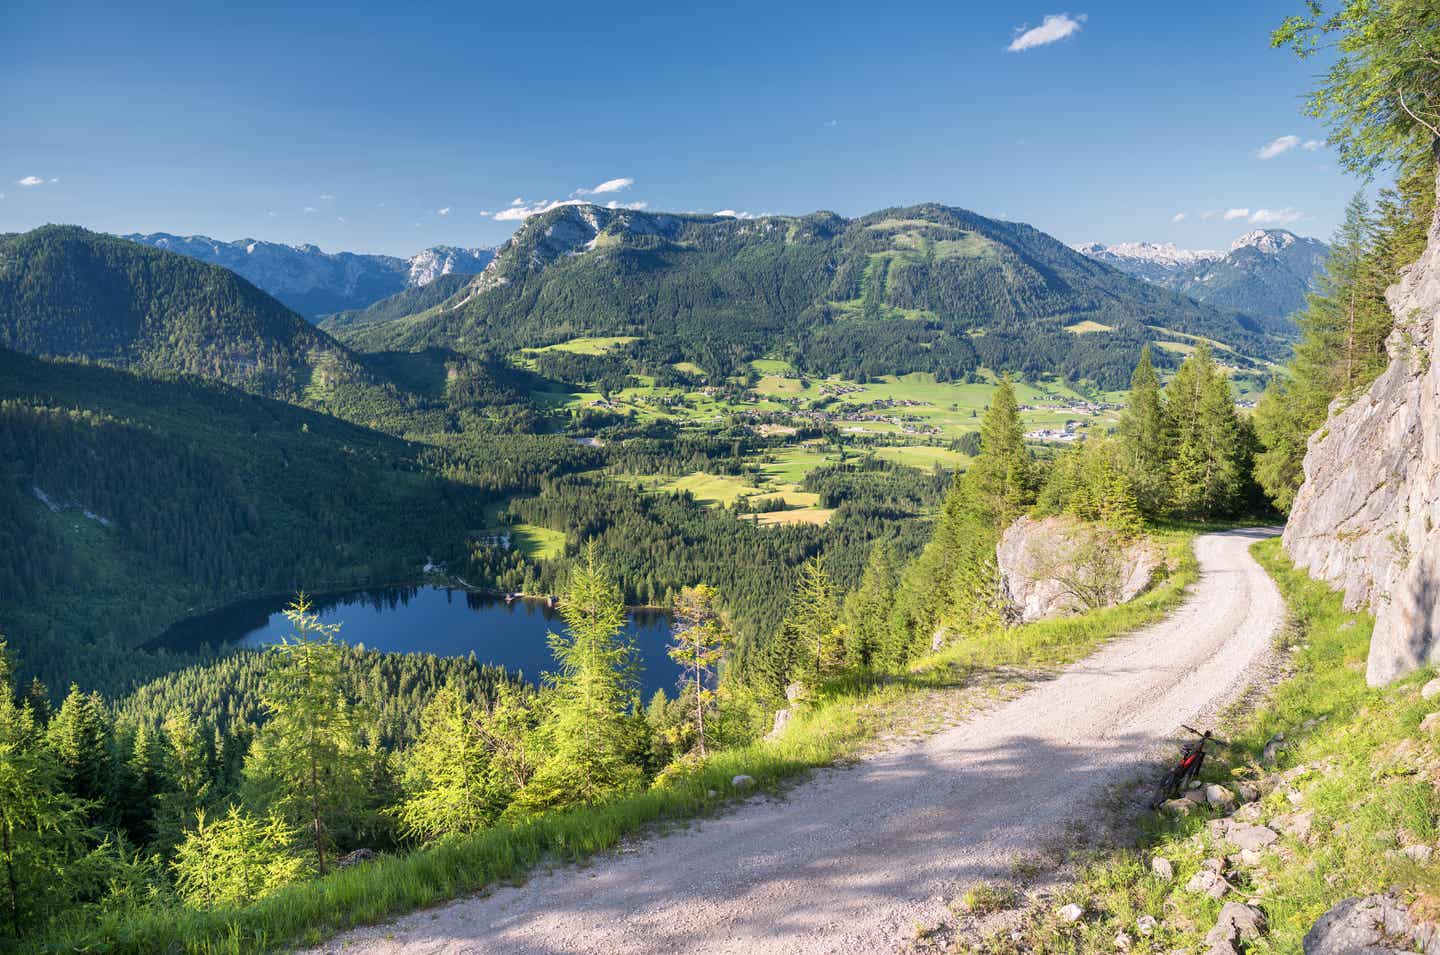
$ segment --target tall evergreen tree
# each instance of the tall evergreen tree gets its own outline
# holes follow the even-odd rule
[[[589,541],[561,599],[560,610],[566,625],[564,634],[550,634],[550,644],[558,669],[545,677],[551,688],[548,716],[542,728],[547,747],[545,759],[511,806],[512,814],[542,811],[576,803],[591,803],[614,793],[639,787],[642,771],[630,758],[637,749],[637,726],[632,716],[639,703],[634,644],[624,636],[626,613],[620,593],[601,562],[596,542]]]
[[[789,646],[792,652],[790,679],[797,680],[813,690],[827,677],[839,671],[844,664],[844,634],[834,585],[820,558],[812,557],[801,566],[798,581],[791,595],[779,642]]]
[[[1244,461],[1245,450],[1228,376],[1215,364],[1208,345],[1202,343],[1184,362],[1166,391],[1166,413],[1174,428],[1175,440],[1170,469],[1170,498],[1181,515],[1192,517],[1216,517],[1232,512],[1240,501],[1248,462]]]
[[[497,779],[491,765],[493,748],[485,728],[486,714],[481,705],[468,699],[458,686],[448,682],[424,709],[418,742],[404,755],[404,799],[394,810],[405,835],[427,841],[450,835],[473,832],[495,821],[513,792],[503,777]]]
[[[351,820],[369,805],[364,784],[366,760],[360,736],[361,718],[350,701],[344,666],[345,646],[336,639],[340,625],[323,623],[302,594],[284,611],[295,633],[267,650],[271,664],[264,677],[262,700],[269,718],[256,740],[245,772],[252,782],[270,793],[291,819],[302,822],[312,838],[318,872],[327,872],[327,851],[337,824]]]
[[[852,666],[867,667],[877,664],[896,665],[905,661],[893,659],[894,654],[884,652],[888,648],[894,651],[890,639],[891,616],[898,583],[897,563],[893,547],[883,539],[872,547],[859,587],[846,598],[844,606],[847,663]]]
[[[1138,506],[1144,514],[1158,516],[1165,508],[1168,489],[1168,462],[1171,434],[1162,399],[1160,381],[1151,359],[1150,345],[1146,344],[1132,376],[1129,395],[1119,423],[1120,446],[1123,465]]]

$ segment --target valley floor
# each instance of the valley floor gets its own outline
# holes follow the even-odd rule
[[[1282,625],[1286,610],[1277,588],[1247,550],[1265,531],[1234,531],[1195,539],[1201,576],[1185,603],[1165,620],[1115,642],[1020,696],[928,739],[867,757],[856,765],[822,772],[781,799],[755,798],[729,813],[662,837],[646,839],[584,865],[560,867],[517,887],[507,887],[336,938],[318,951],[375,953],[592,952],[650,953],[700,949],[710,952],[876,952],[903,946],[919,928],[945,919],[945,901],[975,880],[1007,875],[1018,858],[1054,842],[1067,825],[1095,823],[1097,798],[1107,787],[1151,772],[1181,723],[1204,719],[1242,691]]]

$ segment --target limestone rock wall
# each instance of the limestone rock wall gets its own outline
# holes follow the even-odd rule
[[[1146,589],[1163,559],[1156,545],[1143,539],[1112,548],[1113,536],[1104,529],[1064,516],[1038,519],[1022,517],[1006,529],[997,547],[997,561],[1002,584],[1022,623],[1080,612],[1088,608],[1077,592],[1082,592],[1099,606],[1127,602]]]
[[[1334,416],[1310,440],[1304,465],[1305,482],[1295,500],[1284,535],[1284,548],[1299,567],[1343,590],[1348,607],[1370,606],[1377,619],[1366,674],[1371,685],[1381,685],[1440,657],[1440,373],[1440,215],[1431,225],[1427,247],[1418,262],[1407,268],[1386,294],[1396,325],[1387,343],[1391,364],[1360,399]]]

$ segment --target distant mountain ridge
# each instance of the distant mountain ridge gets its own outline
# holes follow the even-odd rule
[[[405,290],[426,285],[443,274],[479,274],[495,255],[489,247],[465,248],[441,245],[424,250],[407,259],[392,256],[346,252],[328,253],[311,244],[294,246],[248,238],[228,242],[204,236],[179,236],[166,233],[124,235],[123,239],[174,252],[230,269],[302,315],[312,319],[336,312],[362,309]]]
[[[438,347],[474,352],[546,345],[579,336],[633,336],[636,356],[654,362],[693,361],[713,376],[741,373],[749,360],[775,354],[811,371],[860,377],[921,371],[954,380],[983,366],[1030,375],[1053,375],[1122,387],[1144,343],[1164,336],[1183,343],[1185,334],[1217,339],[1248,355],[1279,356],[1284,346],[1256,319],[1200,303],[1091,259],[1027,224],[990,219],[962,209],[929,203],[846,219],[829,212],[747,219],[569,205],[529,218],[483,271],[450,299],[406,315],[326,327],[360,351]]]
[[[1301,237],[1285,229],[1253,230],[1235,239],[1227,251],[1181,249],[1170,243],[1127,242],[1110,245],[1089,242],[1075,247],[1082,254],[1152,283],[1180,292],[1201,302],[1264,318],[1274,330],[1288,331],[1286,319],[1304,306],[1306,297],[1329,255],[1329,245],[1317,239]]]

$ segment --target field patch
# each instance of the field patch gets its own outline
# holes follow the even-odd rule
[[[532,524],[518,524],[509,528],[514,546],[531,559],[553,559],[562,555],[565,547],[566,539],[564,532],[555,530]]]
[[[893,463],[924,469],[930,469],[937,465],[947,468],[954,468],[969,461],[965,455],[947,448],[928,446],[889,446],[875,449],[877,457]]]
[[[1064,330],[1073,334],[1085,334],[1099,332],[1110,332],[1114,331],[1113,326],[1106,325],[1092,320],[1084,320],[1079,322],[1064,326]]]
[[[637,340],[637,336],[613,336],[609,337],[581,337],[542,347],[524,349],[528,353],[540,353],[552,351],[560,351],[586,355],[598,355],[605,354],[617,347]]]

